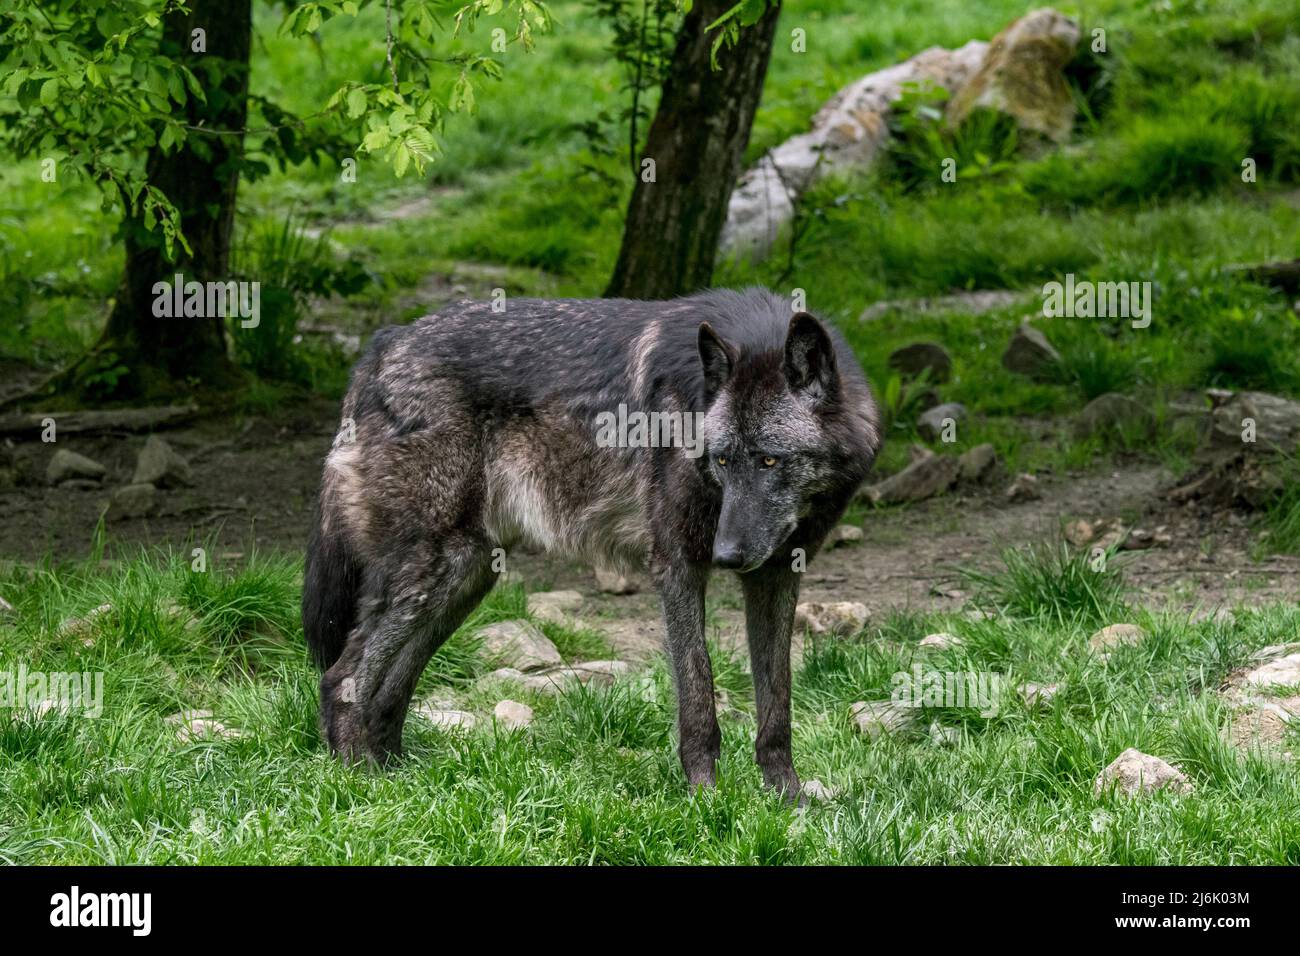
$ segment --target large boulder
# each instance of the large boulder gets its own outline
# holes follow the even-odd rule
[[[1045,8],[1028,13],[1005,28],[989,45],[980,68],[972,78],[951,97],[947,110],[947,120],[957,126],[976,110],[987,109],[1010,116],[1022,130],[1036,133],[1058,143],[1068,139],[1074,123],[1076,109],[1071,91],[1065,79],[1065,68],[1074,56],[1080,39],[1080,27],[1076,22],[1053,9]]]
[[[782,227],[793,217],[795,200],[816,180],[832,172],[869,167],[880,155],[888,139],[887,115],[894,102],[903,94],[905,84],[933,84],[951,91],[964,85],[981,65],[987,45],[981,41],[971,41],[957,50],[932,47],[904,62],[869,75],[842,89],[815,114],[810,132],[794,136],[765,155],[758,164],[743,175],[733,191],[721,239],[723,250],[764,253],[777,238]]]

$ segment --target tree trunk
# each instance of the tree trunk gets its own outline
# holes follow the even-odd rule
[[[739,175],[770,57],[780,7],[774,3],[757,23],[742,29],[737,45],[719,52],[720,71],[711,70],[710,53],[713,37],[705,28],[734,5],[735,0],[697,0],[681,27],[674,55],[647,139],[642,170],[630,201],[620,253],[605,296],[650,299],[669,298],[708,287],[732,189]],[[647,182],[644,159],[654,159],[654,181]]]
[[[197,390],[226,390],[239,382],[239,372],[228,357],[223,317],[155,317],[153,284],[160,281],[173,282],[177,272],[199,282],[228,280],[229,257],[239,173],[244,147],[244,134],[207,134],[191,130],[182,148],[167,156],[154,146],[146,159],[147,182],[162,191],[178,209],[192,255],[177,244],[175,261],[167,260],[159,227],[147,231],[142,216],[128,215],[125,225],[125,272],[99,346],[101,367],[111,365],[111,355],[127,372],[108,389],[113,397],[141,397]],[[190,14],[174,13],[163,21],[163,48],[192,69],[205,90],[206,104],[190,97],[184,110],[189,126],[201,125],[214,130],[243,130],[246,124],[251,34],[251,0],[189,0]],[[206,52],[193,51],[193,30],[205,30]]]

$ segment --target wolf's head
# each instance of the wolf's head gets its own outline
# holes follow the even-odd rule
[[[832,341],[822,323],[806,312],[792,318],[782,347],[743,355],[721,339],[707,322],[700,325],[698,338],[707,411],[702,427],[707,454],[706,474],[721,487],[721,509],[713,546],[713,563],[743,572],[758,568],[775,553],[808,511],[813,495],[826,490],[842,452],[827,433],[827,419],[839,402],[842,382]]]

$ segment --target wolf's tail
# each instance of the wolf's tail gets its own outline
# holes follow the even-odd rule
[[[313,659],[322,670],[328,669],[341,655],[349,633],[354,626],[361,575],[361,569],[338,524],[332,530],[327,528],[324,512],[327,503],[323,500],[317,510],[310,538],[306,560],[302,604],[302,621],[307,644]]]

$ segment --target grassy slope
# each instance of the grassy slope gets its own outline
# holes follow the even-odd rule
[[[1300,772],[1292,762],[1232,752],[1219,737],[1227,715],[1213,690],[1253,649],[1296,632],[1300,610],[1275,607],[1243,611],[1234,627],[1156,616],[1080,592],[1079,574],[1002,575],[992,595],[1012,611],[994,623],[899,616],[855,638],[812,645],[795,677],[795,746],[800,769],[839,791],[832,801],[796,814],[763,791],[752,758],[752,699],[741,663],[714,649],[718,680],[735,709],[724,719],[720,788],[690,800],[673,751],[671,682],[662,664],[607,690],[579,691],[558,699],[509,693],[535,706],[538,720],[528,731],[509,733],[486,722],[466,736],[448,735],[413,717],[407,728],[407,760],[383,773],[344,768],[322,750],[315,729],[315,677],[302,661],[296,609],[300,569],[295,563],[260,559],[236,574],[191,575],[184,561],[149,555],[106,572],[93,563],[7,577],[0,590],[18,609],[17,623],[0,624],[7,668],[21,658],[30,670],[105,672],[105,714],[97,720],[0,711],[0,860],[11,862],[368,863],[393,862],[516,863],[1300,863]],[[1009,688],[1022,680],[1063,681],[1065,688],[1044,711],[1028,712],[1007,692],[992,718],[971,711],[925,710],[921,719],[957,729],[959,743],[941,747],[930,739],[867,741],[848,722],[849,702],[888,697],[892,675],[919,661],[914,642],[939,625],[963,635],[965,646],[924,658],[928,668],[1001,673]],[[1092,796],[1093,777],[1130,745],[1163,756],[1185,769],[1196,785],[1193,795],[1132,800]],[[471,679],[489,668],[464,630],[437,657],[419,692],[486,715],[500,695],[472,688]],[[185,707],[208,708],[245,735],[236,740],[180,745],[163,717]],[[1093,627],[1109,619],[1134,620],[1150,629],[1150,639],[1101,663],[1081,649]],[[85,635],[58,637],[58,622],[107,601],[118,610]],[[493,595],[473,624],[520,615],[523,595],[516,587]],[[551,630],[570,658],[606,654],[587,637]]]

